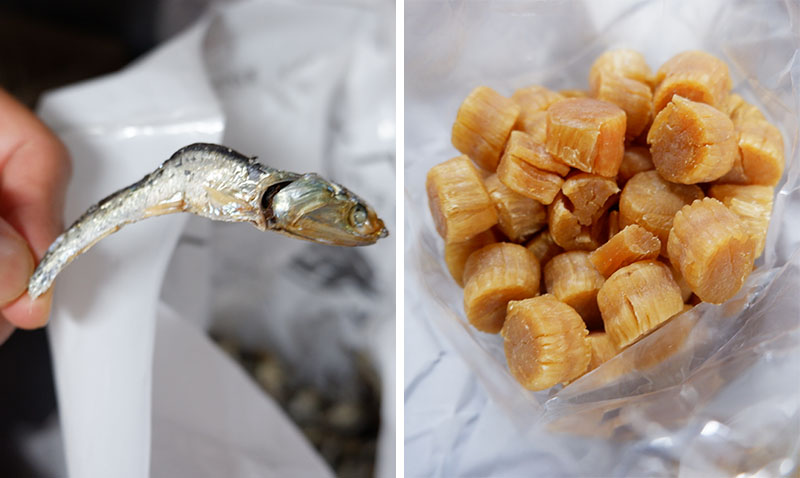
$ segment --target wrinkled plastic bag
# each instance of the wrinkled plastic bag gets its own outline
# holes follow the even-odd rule
[[[800,160],[798,156],[800,97],[800,41],[797,30],[800,8],[793,2],[694,2],[684,1],[409,2],[406,6],[406,148],[406,469],[410,476],[503,475],[537,472],[544,476],[707,476],[787,476],[797,472],[800,434],[800,242],[800,221],[792,211],[800,207]],[[780,128],[785,140],[786,171],[778,188],[764,256],[738,296],[719,306],[703,304],[682,315],[594,371],[567,386],[536,393],[523,390],[508,373],[500,338],[471,329],[463,315],[462,292],[450,277],[443,261],[443,244],[429,216],[423,181],[429,167],[459,154],[450,144],[450,129],[459,105],[474,86],[487,85],[506,95],[523,86],[539,83],[554,89],[585,88],[591,62],[604,50],[623,47],[640,50],[654,69],[679,51],[701,48],[723,59],[730,67],[735,91],[757,106]],[[449,417],[451,426],[427,425],[437,413]],[[454,354],[468,366],[455,364]]]
[[[49,328],[68,475],[86,477],[197,476],[331,476],[332,472],[272,399],[202,333],[209,328],[238,338],[242,345],[267,349],[285,356],[309,382],[346,389],[355,351],[370,361],[382,380],[382,427],[375,475],[392,476],[394,465],[394,237],[346,256],[362,265],[353,275],[362,278],[369,271],[369,294],[354,280],[329,285],[316,279],[332,274],[318,265],[330,255],[328,249],[237,224],[216,225],[184,214],[154,218],[129,226],[102,241],[66,269],[57,281],[52,319]],[[324,2],[249,1],[217,8],[196,26],[120,72],[53,92],[44,97],[38,113],[64,141],[73,156],[74,170],[64,218],[70,222],[100,198],[141,178],[182,146],[194,142],[222,142],[273,167],[301,172],[314,171],[347,185],[373,205],[393,231],[394,139],[394,46],[385,26],[394,24],[391,6]],[[304,257],[306,269],[291,266]]]

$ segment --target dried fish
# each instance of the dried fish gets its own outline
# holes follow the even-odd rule
[[[382,221],[362,199],[338,184],[326,180],[314,173],[300,174],[270,168],[229,148],[213,144],[196,143],[182,148],[152,173],[135,183],[114,193],[90,208],[51,245],[29,281],[28,293],[32,300],[49,289],[57,275],[73,260],[103,238],[125,225],[150,217],[179,212],[189,212],[214,220],[232,222],[249,222],[260,230],[272,230],[292,237],[330,245],[349,246],[370,245],[389,234]]]

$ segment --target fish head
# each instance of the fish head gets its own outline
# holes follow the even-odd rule
[[[280,185],[280,189],[270,194],[265,194],[262,204],[269,228],[290,236],[325,244],[344,246],[357,246],[373,244],[379,239],[387,236],[388,232],[383,222],[369,205],[356,195],[340,185],[326,180],[316,174],[310,173]]]

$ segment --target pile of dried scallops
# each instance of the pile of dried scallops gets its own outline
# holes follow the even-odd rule
[[[727,64],[705,52],[687,51],[670,58],[654,76],[641,53],[618,49],[602,54],[590,68],[588,91],[552,91],[539,85],[522,88],[507,99],[488,87],[476,87],[462,103],[452,130],[452,143],[463,155],[434,166],[427,175],[427,194],[435,225],[445,242],[445,261],[455,281],[464,288],[464,308],[470,323],[480,331],[502,334],[510,372],[523,386],[536,391],[572,381],[620,352],[676,315],[700,302],[722,303],[737,294],[764,248],[774,190],[784,168],[783,141],[779,130],[765,119],[758,109],[732,93]]]

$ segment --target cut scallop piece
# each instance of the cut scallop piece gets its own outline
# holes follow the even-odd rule
[[[554,173],[560,176],[564,176],[570,171],[570,167],[559,161],[548,152],[542,142],[537,142],[533,136],[521,131],[512,131],[503,156],[509,155],[522,160],[541,170]]]
[[[538,297],[509,303],[506,322],[501,333],[504,339],[504,348],[507,361],[511,374],[524,387],[531,390],[543,390],[560,383],[566,383],[580,376],[587,370],[591,357],[591,348],[587,338],[588,332],[580,316],[576,311],[553,296],[548,294]]]
[[[704,198],[684,207],[675,215],[668,242],[668,254],[673,265],[679,269],[681,274],[696,295],[703,301],[719,304],[733,297],[740,289],[753,267],[756,242],[749,234],[741,219],[716,199]]]
[[[647,171],[655,169],[649,149],[638,146],[627,147],[624,154],[622,162],[618,171],[617,182],[621,188],[631,177],[640,172]]]
[[[547,215],[546,206],[537,201],[521,195],[515,192],[503,184],[495,174],[486,179],[485,184],[495,206],[498,216],[498,227],[511,242],[522,242],[528,239],[541,229],[547,225]]]
[[[562,192],[570,201],[573,207],[572,211],[580,224],[586,226],[593,224],[615,203],[620,190],[615,180],[588,173],[577,173],[568,177],[562,186]]]
[[[626,49],[620,49],[607,51],[600,55],[594,62],[591,67],[589,74],[589,78],[590,90],[594,97],[599,88],[600,76],[604,74],[610,74],[640,82],[649,86],[654,80],[652,72],[644,57],[641,53],[634,50]]]
[[[562,248],[556,244],[549,232],[550,231],[546,229],[535,235],[526,245],[529,250],[535,254],[541,265],[543,268],[554,256],[563,252]]]
[[[645,130],[652,120],[652,93],[650,88],[647,84],[631,79],[608,73],[601,73],[596,80],[596,90],[593,94],[594,98],[612,103],[621,108],[626,113],[626,139],[631,140],[638,137]]]
[[[589,255],[590,261],[603,277],[608,277],[621,268],[636,262],[649,259],[656,259],[661,251],[661,242],[656,236],[640,226],[633,224],[626,227],[607,242],[598,248]]]
[[[444,252],[445,262],[451,275],[459,286],[464,287],[463,275],[466,262],[469,256],[474,252],[489,244],[498,242],[498,237],[491,228],[463,242],[457,242],[445,243]]]
[[[560,192],[548,207],[548,227],[553,240],[561,247],[566,250],[593,250],[600,246],[601,240],[607,233],[604,229],[605,225],[602,220],[589,226],[582,226],[571,209],[570,201]]]
[[[527,115],[523,120],[518,121],[517,126],[519,130],[528,134],[535,143],[544,147],[547,135],[547,112],[544,110]],[[514,133],[512,130],[512,138]]]
[[[710,54],[700,51],[686,51],[676,55],[662,65],[658,71],[656,77],[657,86],[653,94],[654,110],[656,114],[670,102],[675,94],[691,100],[707,104],[717,108],[723,108],[732,86],[728,68],[724,62]]]
[[[430,208],[436,229],[446,242],[462,242],[490,228],[497,223],[497,215],[491,199],[476,168],[465,154],[434,166],[427,174],[426,187]]]
[[[455,148],[468,156],[482,168],[491,172],[495,171],[506,142],[519,114],[520,109],[517,104],[488,87],[481,86],[474,89],[466,98],[459,109],[452,130],[452,143]]]
[[[544,111],[553,103],[561,100],[565,98],[558,93],[550,90],[545,87],[537,85],[521,88],[515,91],[511,98],[516,104],[520,106],[520,113],[515,128],[525,130],[525,124],[534,114]]]
[[[779,182],[783,174],[785,163],[783,139],[779,130],[773,125],[764,120],[748,119],[737,122],[733,121],[738,137],[738,153],[735,157],[733,165],[729,172],[719,179],[719,183],[748,184],[774,186]]]
[[[589,258],[589,253],[585,251],[571,251],[554,256],[544,267],[544,278],[546,291],[577,311],[590,330],[602,329],[602,323],[596,299],[598,291],[602,286],[605,279],[595,268]]]
[[[647,142],[651,147],[652,160],[658,173],[669,181],[684,184],[692,184],[714,181],[729,172],[734,164],[738,152],[737,137],[733,123],[725,114],[706,104],[692,101],[676,95],[672,100],[656,117],[647,135]]]
[[[588,338],[591,350],[591,357],[589,367],[587,371],[593,370],[612,358],[617,355],[619,351],[607,333],[598,331],[589,332]]]
[[[497,168],[497,176],[501,182],[514,191],[524,196],[535,200],[543,204],[550,204],[558,193],[564,181],[561,176],[538,168],[519,158],[510,154],[505,154]]]
[[[573,98],[557,102],[550,106],[547,111],[547,151],[555,156],[561,162],[585,172],[593,173],[608,177],[616,176],[624,151],[624,143],[626,127],[626,116],[624,111],[612,103],[588,98]]]
[[[682,310],[684,305],[678,285],[676,284],[668,267],[657,261],[641,261],[619,269],[607,279],[597,295],[597,301],[607,332],[616,346],[621,349],[631,344]]]
[[[701,188],[696,185],[685,185],[672,183],[665,180],[655,171],[646,171],[635,175],[626,184],[622,191],[619,202],[620,220],[620,228],[633,224],[638,224],[658,237],[661,242],[662,254],[666,254],[666,244],[675,214],[683,207],[704,196]]]
[[[509,243],[497,243],[486,246],[471,254],[466,263],[463,276],[465,284],[464,291],[464,301],[465,311],[470,323],[478,330],[490,333],[498,333],[503,326],[508,302],[533,297],[539,293],[541,274],[540,265],[534,254],[521,245]]]
[[[709,196],[718,200],[742,219],[744,227],[756,243],[755,250],[755,258],[759,257],[763,252],[773,204],[773,188],[768,186],[748,185],[713,185],[709,190]]]

